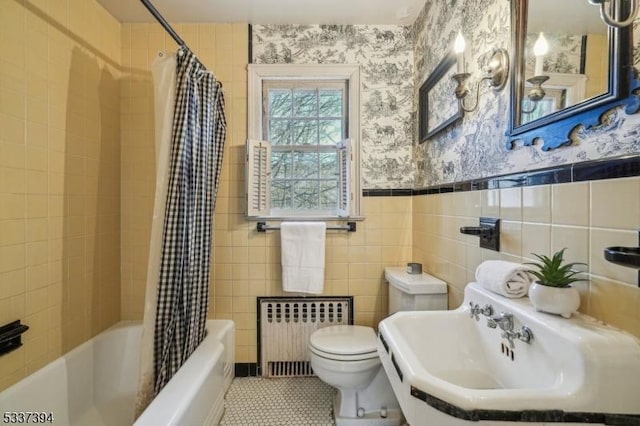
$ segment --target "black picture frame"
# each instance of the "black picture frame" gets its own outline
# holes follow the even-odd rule
[[[450,51],[440,62],[426,80],[421,86],[419,92],[418,118],[419,130],[419,143],[423,143],[461,118],[463,114],[463,110],[455,96],[453,89],[447,95],[451,97],[445,101],[447,102],[456,103],[457,107],[455,113],[439,122],[435,123],[429,122],[429,108],[434,106],[429,103],[429,94],[444,78],[456,64],[456,57],[453,51]]]

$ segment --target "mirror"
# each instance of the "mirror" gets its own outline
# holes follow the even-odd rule
[[[594,7],[584,0],[529,0],[526,15],[526,33],[524,41],[524,86],[520,95],[522,100],[520,114],[517,118],[517,125],[524,124],[606,93],[608,91],[609,63],[608,27],[599,17],[599,8]],[[543,76],[550,77],[541,84],[546,94],[539,102],[532,102],[527,95],[534,86],[531,82],[533,76]]]
[[[421,144],[431,137],[452,124],[462,116],[462,110],[460,104],[453,96],[456,84],[452,77],[456,72],[456,58],[453,52],[449,52],[441,61],[427,79],[422,85],[419,92],[419,140]]]
[[[611,29],[600,19],[599,9],[590,4],[588,0],[511,0],[512,31],[511,116],[507,147],[511,149],[515,140],[522,140],[525,145],[531,145],[535,139],[543,139],[542,150],[547,150],[571,143],[570,134],[577,125],[590,126],[599,124],[600,114],[619,105],[626,105],[628,114],[636,112],[637,99],[629,92],[636,84],[631,72],[631,28]],[[628,2],[616,2],[620,8],[619,13],[627,13],[622,8],[628,7]]]

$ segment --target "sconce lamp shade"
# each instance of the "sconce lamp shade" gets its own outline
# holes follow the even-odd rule
[[[539,76],[543,74],[543,58],[547,53],[549,49],[548,42],[541,31],[537,40],[534,45],[533,51],[536,58],[535,63],[535,67],[534,76]]]
[[[461,32],[458,32],[454,44],[454,52],[457,54],[463,53],[466,47],[466,43],[463,36]]]
[[[457,65],[457,73],[464,73],[465,69],[464,58],[465,47],[466,43],[460,31],[457,36],[454,43],[454,51],[456,55]]]
[[[535,57],[536,56],[543,56],[547,54],[549,49],[549,45],[545,37],[544,36],[543,32],[540,32],[539,36],[536,41],[533,48]]]

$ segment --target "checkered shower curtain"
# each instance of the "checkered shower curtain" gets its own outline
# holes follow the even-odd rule
[[[155,394],[159,392],[196,348],[204,337],[208,306],[208,294],[213,212],[222,162],[226,125],[224,110],[224,100],[221,85],[192,53],[186,50],[177,60],[176,103],[174,112],[167,197],[163,235],[154,348]]]

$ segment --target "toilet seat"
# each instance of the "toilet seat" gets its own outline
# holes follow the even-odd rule
[[[323,358],[340,361],[357,361],[378,358],[377,347],[377,340],[375,332],[372,328],[352,325],[339,325],[322,328],[316,331],[310,336],[309,345],[310,351]]]
[[[310,363],[313,371],[322,381],[338,390],[333,405],[333,417],[337,426],[400,426],[401,413],[397,400],[383,368],[377,349],[377,336],[372,327],[341,325],[321,328],[312,333],[308,343]]]

